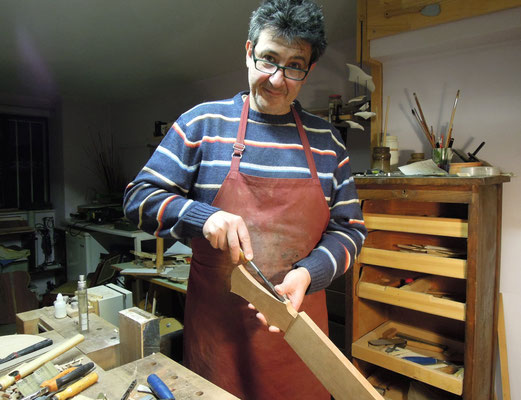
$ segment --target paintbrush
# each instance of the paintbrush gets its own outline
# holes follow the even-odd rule
[[[459,98],[460,90],[458,90],[456,96],[452,112],[450,121],[447,132],[447,140],[445,146],[446,147],[448,147],[448,145],[451,139],[452,132],[452,128],[455,114],[456,110],[457,103]]]
[[[414,108],[410,111],[412,111],[412,113],[415,117],[423,132],[427,138],[432,148],[433,147],[434,149],[435,145],[434,141],[430,133],[423,123],[422,122],[419,116],[417,111]]]

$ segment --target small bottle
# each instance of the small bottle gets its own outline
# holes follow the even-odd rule
[[[390,167],[390,162],[391,156],[389,147],[374,147],[372,154],[372,161],[371,168],[380,170],[384,172],[390,172],[391,168]]]
[[[56,300],[54,302],[54,314],[57,319],[63,318],[67,316],[66,309],[66,304],[61,293],[58,293]]]
[[[89,330],[88,311],[87,283],[85,279],[84,275],[80,275],[79,278],[77,290],[78,306],[79,328],[79,332],[86,332]]]

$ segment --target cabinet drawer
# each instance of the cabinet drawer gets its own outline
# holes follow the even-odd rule
[[[426,217],[422,216],[393,215],[370,213],[364,213],[364,219],[366,226],[369,230],[383,230],[414,233],[421,234],[435,235],[466,238],[468,235],[468,224],[467,220],[456,218]]]
[[[365,247],[363,247],[359,258],[359,262],[366,264],[413,271],[450,277],[455,278],[466,279],[467,265],[466,260],[460,259],[439,257],[426,254],[417,254],[387,250]]]
[[[362,270],[361,276],[357,286],[357,293],[358,297],[379,302],[454,319],[464,321],[466,309],[464,299],[465,294],[464,281],[432,275],[425,275],[414,272],[386,269],[369,266],[365,266]],[[402,284],[407,279],[413,279],[411,284]]]
[[[438,343],[447,347],[448,349],[444,354],[440,353],[435,353],[415,348],[410,354],[417,354],[420,356],[433,357],[440,360],[445,359],[450,359],[451,352],[458,353],[463,349],[463,343],[438,335],[428,331],[392,321],[387,321],[352,344],[352,355],[356,358],[426,383],[457,395],[461,395],[463,390],[463,368],[453,367],[449,373],[446,370],[445,364],[426,366],[410,361],[401,358],[401,355],[393,355],[393,353],[387,353],[384,348],[374,347],[369,344],[370,340],[380,339],[390,330],[395,330],[400,333],[420,338],[433,343]],[[410,347],[406,345],[406,350]]]

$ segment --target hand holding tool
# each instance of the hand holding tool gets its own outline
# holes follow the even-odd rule
[[[258,274],[268,287],[272,293],[279,301],[284,302],[288,299],[284,297],[278,293],[275,289],[273,285],[262,272],[253,262],[246,259],[242,249],[241,248],[240,255],[240,263],[249,267],[255,271]]]
[[[51,379],[45,381],[40,384],[41,389],[33,394],[21,400],[31,400],[37,397],[45,395],[49,393],[58,391],[60,389],[65,385],[77,379],[84,375],[94,367],[93,361],[78,367],[73,367],[69,368],[57,375]]]
[[[10,354],[4,358],[0,360],[0,364],[7,362],[22,356],[44,348],[53,344],[53,341],[50,339],[46,339],[44,340],[39,342],[18,351]]]
[[[147,377],[147,382],[158,399],[176,399],[172,393],[166,384],[155,374],[152,374]]]
[[[95,383],[96,383],[98,379],[98,374],[95,372],[93,372],[71,385],[64,390],[56,394],[52,398],[52,400],[65,400],[70,398],[78,394]]]

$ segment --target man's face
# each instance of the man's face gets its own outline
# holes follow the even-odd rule
[[[291,103],[295,100],[305,80],[297,81],[285,78],[281,69],[272,75],[261,72],[256,69],[252,56],[253,46],[252,42],[246,41],[246,62],[248,69],[248,76],[250,91],[250,105],[253,110],[263,113],[281,115],[289,113]],[[311,55],[311,47],[309,43],[303,42],[289,44],[282,39],[273,36],[270,30],[266,29],[262,31],[254,50],[257,59],[263,59],[279,65],[306,70],[308,69]]]

